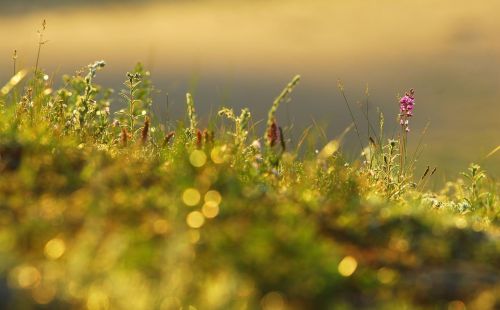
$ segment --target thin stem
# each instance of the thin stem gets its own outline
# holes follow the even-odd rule
[[[16,68],[17,54],[17,50],[14,50],[13,55],[13,76],[16,75]]]
[[[381,138],[377,135],[376,131],[373,126],[369,119],[368,108],[368,100],[367,98],[366,105],[366,110],[365,112],[362,108],[361,111],[362,111],[364,116],[367,121],[368,127],[368,141],[370,138],[370,128],[373,133],[378,144],[381,144]]]
[[[169,93],[166,93],[166,109],[165,126],[166,130],[169,130],[170,128],[169,124],[170,120],[170,108]]]
[[[42,27],[39,31],[38,29],[39,37],[37,55],[34,72],[33,94],[33,99],[35,100],[37,96],[37,76],[40,57],[41,49],[42,45],[46,42],[43,41],[43,35],[46,28],[46,20],[44,19],[42,23]],[[33,107],[32,119],[34,119],[36,111],[36,103],[34,102]]]
[[[370,127],[371,125],[369,119],[369,90],[368,86],[367,84],[365,92],[366,98],[366,112],[365,116],[367,121],[367,138],[369,141],[370,137]]]
[[[290,101],[287,101],[286,104],[286,110],[287,126],[287,130],[289,134],[290,138],[290,143],[294,142],[293,141],[292,130],[291,130],[293,126],[291,120],[290,113],[290,109],[289,104],[290,106]]]
[[[38,31],[39,34],[39,38],[37,55],[35,67],[35,72],[34,70],[35,78],[38,70],[39,61],[40,57],[41,47],[45,42],[43,40],[43,35],[46,28],[46,20],[44,19],[42,23],[42,29]]]
[[[349,112],[352,120],[354,124],[355,129],[358,139],[361,149],[362,150],[363,150],[363,146],[361,138],[356,121],[353,114],[352,109],[351,111],[350,105],[344,91],[344,88],[341,82],[339,80],[338,87],[343,97]]]
[[[415,164],[415,162],[419,156],[418,155],[420,150],[422,146],[423,139],[425,135],[430,124],[428,121],[422,132],[420,136],[419,141],[415,150],[412,156],[410,165],[409,169],[412,170]]]
[[[421,185],[420,190],[423,190],[426,186],[430,178],[433,176],[437,169],[437,167],[435,167],[430,174],[426,177],[424,181]]]
[[[133,81],[134,80],[130,79],[129,98],[129,108],[130,126],[130,132],[133,133],[134,129],[134,114],[133,116],[134,110],[134,106],[133,87]]]
[[[399,135],[399,158],[400,164],[399,169],[398,182],[401,181],[402,174],[403,170],[403,163],[404,143],[404,136],[403,138],[404,132],[404,126],[401,126],[401,131]]]
[[[17,63],[17,59],[18,55],[17,54],[17,50],[15,50],[14,49],[12,58],[13,60],[13,76],[16,76],[17,72],[17,66],[16,68]],[[13,92],[13,98],[14,102],[17,102],[17,97],[18,93],[17,88],[17,83],[14,87]]]
[[[43,34],[40,34],[40,41],[38,45],[37,57],[36,59],[35,70],[34,69],[35,78],[37,76],[39,60],[40,58],[41,47],[42,45],[41,41]]]

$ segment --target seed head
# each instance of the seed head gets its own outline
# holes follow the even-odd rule
[[[150,125],[150,121],[149,117],[146,117],[145,120],[144,126],[141,132],[141,140],[142,144],[146,144],[147,142],[149,129]]]
[[[163,147],[164,147],[171,141],[175,134],[175,132],[173,131],[169,132],[165,137],[163,143]]]
[[[275,119],[273,119],[271,124],[269,127],[267,132],[268,144],[272,147],[278,142],[280,135],[279,129]]]
[[[128,142],[128,132],[126,128],[124,127],[122,127],[121,134],[121,138],[120,136],[121,140],[122,146],[126,147]]]
[[[209,129],[204,129],[203,133],[203,137],[205,144],[213,143],[214,141],[214,132],[212,131],[207,130]]]
[[[196,142],[197,148],[201,148],[203,143],[203,135],[201,131],[202,130],[197,129],[196,134]]]

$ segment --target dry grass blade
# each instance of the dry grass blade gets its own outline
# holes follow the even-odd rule
[[[323,161],[330,157],[331,156],[336,152],[337,152],[344,137],[352,128],[355,125],[351,124],[350,126],[345,129],[339,137],[333,140],[332,140],[325,145],[318,155],[318,160]]]
[[[306,138],[308,137],[310,129],[312,128],[312,125],[310,125],[304,130],[302,134],[298,144],[297,145],[296,152],[298,153],[301,147],[305,141]]]
[[[485,158],[488,158],[495,154],[496,152],[500,150],[500,145],[498,146],[485,156]]]

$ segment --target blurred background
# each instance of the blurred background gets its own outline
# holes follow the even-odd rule
[[[250,107],[256,121],[265,118],[268,108],[286,83],[296,74],[302,74],[302,81],[292,96],[292,101],[280,107],[278,123],[290,129],[286,134],[295,144],[304,129],[315,122],[324,127],[327,138],[333,138],[352,122],[337,86],[337,79],[342,80],[360,126],[361,136],[366,140],[366,121],[360,109],[365,109],[367,85],[369,90],[369,107],[372,121],[377,125],[376,107],[385,113],[387,135],[396,131],[397,97],[410,88],[416,88],[415,116],[412,120],[410,143],[414,148],[422,131],[429,121],[429,128],[423,142],[426,146],[419,162],[421,173],[427,164],[438,167],[440,181],[453,178],[471,162],[481,163],[493,177],[500,172],[500,154],[485,159],[486,155],[500,143],[500,21],[500,0],[471,1],[467,0],[352,0],[348,1],[332,0],[172,1],[0,1],[0,85],[6,82],[12,74],[12,53],[15,48],[18,53],[18,67],[33,68],[36,58],[37,32],[43,19],[48,20],[45,37],[48,41],[41,50],[41,66],[57,77],[64,73],[72,74],[93,61],[103,59],[108,63],[95,82],[119,90],[126,74],[139,60],[151,71],[152,79],[158,91],[154,99],[154,110],[165,119],[183,118],[185,108],[185,91],[193,92],[198,111],[206,123],[222,105],[235,108]],[[346,152],[352,158],[358,156],[360,149],[355,133],[351,132],[346,145]],[[123,105],[116,95],[114,110]]]

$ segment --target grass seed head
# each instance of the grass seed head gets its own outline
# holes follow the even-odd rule
[[[122,146],[126,147],[128,143],[128,135],[129,135],[127,130],[126,127],[122,127],[121,132],[121,134],[120,139],[121,137],[121,142]]]
[[[173,131],[171,131],[167,134],[166,135],[164,139],[162,147],[163,145],[163,147],[167,146],[170,141],[172,140],[175,135],[175,132]]]
[[[197,148],[201,148],[203,144],[203,135],[200,129],[197,129],[196,134],[196,144]]]
[[[147,143],[149,130],[150,124],[150,120],[148,116],[147,118],[146,116],[145,121],[143,128],[141,132],[141,140],[142,144],[146,144]]]
[[[269,146],[273,147],[277,142],[278,142],[280,133],[279,130],[278,126],[275,119],[273,119],[267,131],[267,139]]]

